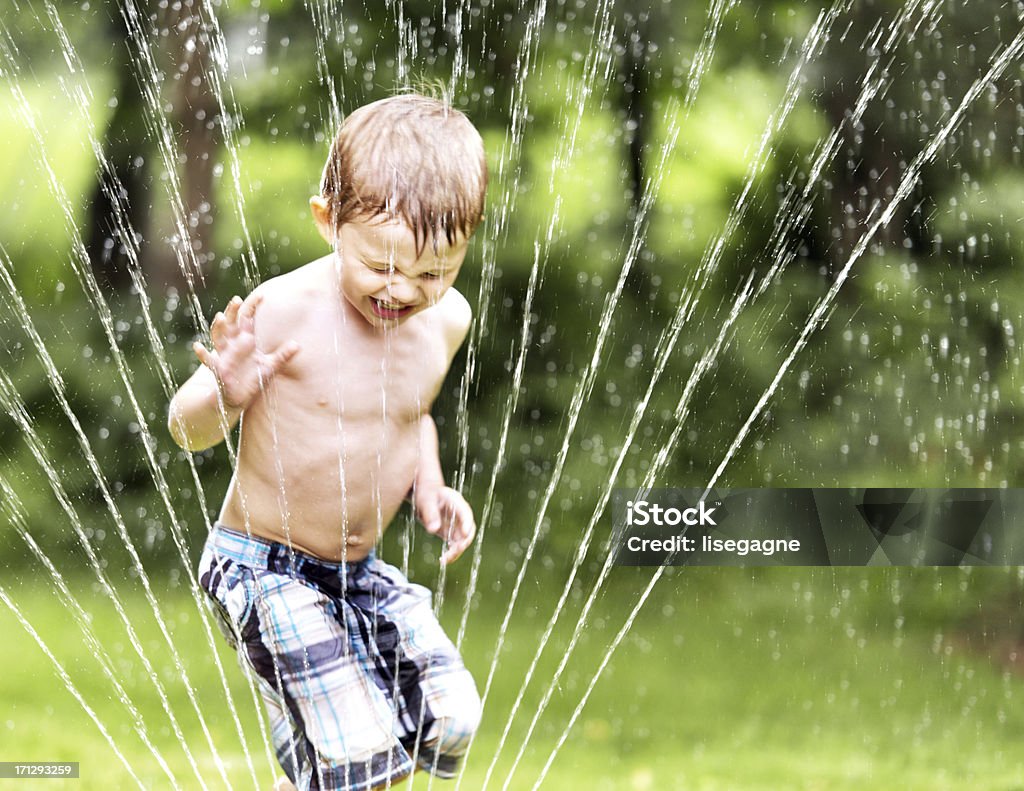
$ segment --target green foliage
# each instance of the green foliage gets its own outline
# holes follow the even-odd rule
[[[309,212],[308,199],[319,192],[319,177],[326,154],[326,143],[319,146],[283,141],[273,137],[252,138],[246,134],[239,155],[243,188],[242,205],[252,233],[261,271],[273,275],[294,268],[295,262],[313,260],[329,251],[317,232]],[[221,162],[222,174],[217,184],[218,212],[215,234],[215,249],[225,251],[229,261],[242,247],[242,234],[236,201],[237,192],[230,177],[230,162]]]
[[[668,460],[656,483],[699,485],[713,476],[733,442],[738,443],[719,483],[727,485],[1014,485],[1022,471],[1015,434],[1022,384],[1015,337],[1024,316],[1024,291],[1010,275],[1021,254],[1019,148],[1013,135],[989,134],[1020,123],[1005,93],[1012,71],[969,112],[958,135],[922,173],[913,193],[856,263],[850,278],[742,441],[739,434],[869,225],[873,203],[889,201],[908,164],[1006,36],[1006,28],[978,31],[976,15],[957,11],[941,19],[942,38],[907,38],[890,64],[891,86],[867,103],[860,127],[849,120],[873,57],[861,46],[879,19],[889,24],[898,3],[855,3],[812,65],[786,123],[772,135],[733,232],[723,235],[816,12],[804,4],[778,2],[731,9],[690,114],[680,115],[692,58],[704,29],[703,9],[625,9],[613,19],[615,43],[609,52],[594,50],[594,9],[558,5],[540,28],[537,52],[520,51],[528,17],[502,2],[472,17],[461,45],[471,64],[456,98],[484,133],[492,174],[488,213],[459,286],[488,318],[477,330],[476,365],[469,389],[466,488],[479,510],[494,471],[499,493],[516,492],[533,510],[502,523],[504,540],[519,546],[540,523],[545,563],[571,555],[606,486],[641,483],[663,446]],[[318,70],[316,38],[306,3],[281,2],[261,10],[227,9],[222,22],[229,35],[256,42],[233,50],[231,94],[243,120],[235,153],[219,147],[213,179],[213,259],[196,295],[207,318],[240,290],[244,246],[233,167],[237,156],[244,211],[261,278],[292,269],[326,252],[307,214],[334,126],[329,87],[345,110],[398,89],[402,66],[410,80],[444,77],[459,47],[427,4],[406,7],[419,53],[400,66],[394,18],[360,7],[327,25],[329,84]],[[155,491],[139,423],[96,315],[68,270],[69,241],[22,119],[3,114],[0,183],[12,197],[0,227],[18,284],[68,386],[69,398],[132,525],[158,563],[174,559],[170,517]],[[189,468],[162,428],[166,403],[137,296],[105,285],[138,401],[182,522],[198,535],[216,508],[229,472],[223,449],[200,455],[207,514]],[[112,536],[111,517],[17,318],[4,313],[3,365],[25,399],[86,523]],[[65,67],[34,44],[25,53],[47,67],[20,79],[84,237],[89,229],[85,206],[96,170],[87,135],[53,100]],[[41,532],[70,547],[67,522],[14,425],[0,421],[1,473],[16,481]],[[176,294],[150,285],[151,313],[176,382],[189,374],[195,321],[180,283]],[[76,10],[69,33],[88,61],[79,79],[93,89],[92,130],[101,144],[115,80]],[[646,177],[658,190],[606,332],[599,325],[627,259],[638,197],[631,181],[638,134]],[[721,353],[694,387],[681,427],[676,410],[705,350],[715,341],[736,295],[750,276],[755,286],[771,272],[770,283],[739,316]],[[169,206],[160,188],[153,189],[143,266],[155,284],[168,251]],[[458,392],[465,351],[437,403],[446,470],[458,462]],[[512,412],[511,374],[521,348],[527,284],[536,259],[541,276],[529,312],[523,384]],[[835,126],[842,129],[840,147],[815,184],[807,185],[820,142]],[[780,231],[791,197],[808,187],[807,218]],[[640,73],[626,70],[626,45],[633,30],[643,37]],[[511,100],[522,86],[523,139],[511,140]],[[153,139],[138,142],[152,180],[162,179]],[[659,377],[633,436],[625,434],[655,375]],[[957,44],[978,38],[972,63],[957,61]],[[532,69],[521,86],[507,76],[522,56]],[[676,315],[684,318],[670,355],[659,361]],[[661,148],[678,124],[679,138],[660,173]],[[694,280],[721,236],[714,272]],[[584,67],[595,56],[597,80],[583,93]],[[509,425],[506,455],[495,457],[505,420]],[[480,294],[485,268],[494,265],[493,287]],[[628,443],[616,482],[609,473]]]
[[[0,92],[0,115],[5,143],[0,149],[0,191],[6,196],[0,218],[0,243],[17,268],[20,288],[35,302],[44,302],[50,296],[53,282],[69,279],[67,260],[72,239],[64,214],[69,210],[78,228],[83,226],[85,198],[95,177],[96,170],[88,142],[89,135],[100,135],[109,112],[97,99],[89,109],[92,127],[83,126],[79,114],[68,115],[56,75],[42,75],[38,81],[26,79],[18,81],[18,87],[33,116],[31,126],[23,115],[20,100],[11,92]],[[110,79],[101,68],[89,77],[97,96],[104,96]],[[49,188],[48,166],[71,205],[61,205]]]
[[[523,701],[532,714],[563,653],[604,560],[608,521],[599,506],[609,486],[641,486],[664,450],[656,485],[700,486],[710,480],[734,445],[719,486],[1018,486],[1024,474],[1024,381],[1017,339],[1024,325],[1024,286],[1014,274],[1023,252],[1019,63],[985,92],[868,247],[857,246],[907,174],[907,167],[1020,24],[1001,0],[939,5],[941,16],[908,25],[892,57],[866,44],[904,8],[901,0],[857,0],[840,17],[747,190],[752,161],[822,4],[782,1],[731,4],[694,105],[685,119],[680,109],[710,4],[615,4],[611,47],[599,41],[598,3],[440,5],[465,23],[456,38],[435,3],[213,2],[228,42],[226,109],[238,112],[237,150],[225,149],[219,107],[205,118],[217,146],[209,160],[185,156],[183,75],[213,75],[218,64],[182,63],[188,39],[170,33],[182,4],[139,3],[158,62],[158,109],[184,184],[200,184],[212,164],[211,210],[187,221],[212,222],[211,259],[194,294],[206,319],[244,289],[242,206],[261,279],[288,271],[328,252],[309,218],[308,205],[340,113],[419,80],[446,79],[460,51],[469,63],[455,97],[484,135],[492,175],[487,212],[458,285],[480,316],[465,415],[457,413],[470,350],[461,351],[435,405],[446,475],[465,474],[463,487],[479,518],[494,486],[464,653],[477,678],[485,677],[516,578],[524,579],[468,786],[479,786],[499,733],[590,522],[597,524],[563,614]],[[224,447],[190,455],[176,448],[164,426],[169,395],[158,374],[162,356],[179,384],[197,365],[189,349],[199,322],[171,261],[172,212],[151,116],[126,64],[130,53],[111,3],[56,4],[85,70],[71,72],[39,4],[16,3],[0,35],[15,30],[18,77],[70,206],[57,205],[30,129],[10,91],[0,91],[0,239],[30,313],[22,316],[0,286],[0,373],[10,378],[44,451],[40,456],[0,407],[0,475],[15,490],[28,530],[74,585],[175,774],[189,787],[189,765],[119,621],[92,581],[77,524],[121,593],[207,777],[216,772],[174,664],[142,594],[120,524],[143,560],[194,686],[206,693],[221,687],[185,584],[231,473]],[[1021,578],[1013,569],[685,569],[665,574],[609,667],[547,781],[552,788],[869,788],[890,777],[905,789],[1021,787],[1019,681]],[[127,785],[120,764],[5,606],[0,608],[1,650],[2,744],[24,757],[83,760],[83,789]],[[116,349],[70,266],[72,238],[61,211],[68,208],[84,241],[98,227],[88,209],[98,170],[88,134],[112,156],[136,159],[149,192],[128,196],[140,211],[145,295],[100,277]],[[39,563],[12,525],[0,522],[0,583],[36,625],[150,787],[165,781],[103,680]],[[617,569],[605,587],[511,789],[536,773],[650,578],[651,570]],[[436,544],[403,513],[378,549],[444,595],[443,624],[456,630],[472,569],[463,561],[438,578]],[[740,314],[717,357],[697,382],[698,365],[747,281],[764,287]],[[213,714],[213,734],[239,787],[250,782],[231,721]],[[259,744],[254,711],[228,648],[218,647],[252,748]],[[84,442],[62,410],[25,325],[30,320],[47,346]],[[854,255],[860,256],[804,349],[788,361],[812,313]],[[638,165],[657,192],[624,276],[640,195],[632,179]],[[836,152],[810,184],[816,154],[832,129],[841,130]],[[65,80],[92,90],[85,114],[67,104]],[[546,8],[536,48],[523,47],[531,11]],[[887,80],[854,117],[868,73]],[[678,126],[679,138],[658,172],[663,146]],[[742,220],[727,234],[729,219],[743,193]],[[511,376],[526,343],[520,392]],[[583,92],[584,67],[593,61],[596,80]],[[528,306],[527,286],[536,263],[539,284]],[[508,744],[519,745],[526,725],[519,719]]]

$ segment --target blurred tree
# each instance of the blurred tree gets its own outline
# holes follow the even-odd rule
[[[218,104],[212,90],[209,24],[204,21],[198,0],[183,0],[172,4],[152,3],[142,7],[124,5],[103,15],[114,54],[114,111],[101,138],[108,168],[100,171],[87,208],[88,248],[97,275],[112,288],[123,291],[131,282],[127,271],[124,240],[119,238],[111,196],[117,193],[137,238],[129,242],[140,247],[141,264],[150,284],[158,294],[169,286],[182,287],[185,279],[178,261],[195,261],[201,271],[214,260],[211,243],[213,178],[220,124]],[[185,239],[171,216],[154,210],[153,180],[163,168],[156,136],[167,133],[166,149],[179,152],[181,194]],[[145,31],[128,24],[126,15],[135,11],[149,24]],[[152,48],[154,71],[148,74],[140,47]],[[147,105],[146,94],[159,106]],[[147,37],[146,43],[138,40],[139,32]]]
[[[108,5],[98,17],[103,37],[109,41],[115,82],[111,102],[114,108],[104,132],[100,137],[107,168],[99,170],[86,207],[86,245],[97,279],[116,291],[126,291],[131,281],[126,264],[125,245],[140,246],[147,251],[151,248],[148,233],[153,200],[150,194],[152,183],[148,160],[153,147],[147,139],[144,103],[135,66],[127,41],[129,36],[122,15]],[[120,240],[115,217],[115,199],[128,209],[127,219],[135,233],[136,239]]]
[[[215,65],[211,57],[212,26],[205,13],[201,0],[182,0],[171,5],[166,27],[170,34],[162,53],[169,61],[164,73],[173,74],[169,100],[171,124],[180,137],[180,152],[183,208],[188,237],[180,243],[189,246],[200,271],[206,271],[216,259],[212,243],[214,169],[217,162],[217,149],[222,137],[221,128],[227,121],[221,116],[218,101],[213,92]],[[177,262],[168,256],[166,246],[150,266],[151,275],[162,285],[180,285],[183,279]]]
[[[684,96],[694,54],[707,26],[708,3],[615,3],[616,50],[594,53],[598,4],[581,2],[433,4],[422,0],[384,5],[259,0],[215,8],[229,44],[231,86],[246,122],[238,141],[247,216],[265,276],[308,261],[304,196],[314,187],[336,116],[421,78],[454,79],[456,99],[487,136],[495,178],[489,222],[508,195],[509,223],[493,241],[497,266],[487,299],[490,318],[476,362],[468,423],[479,488],[497,465],[504,489],[535,505],[548,482],[565,438],[573,395],[598,342],[598,321],[620,267],[630,225],[668,127],[667,108]],[[1020,363],[1013,336],[1024,324],[1024,291],[1010,275],[1021,254],[1020,72],[1012,70],[976,104],[849,280],[829,320],[794,364],[751,434],[728,465],[725,484],[907,485],[1015,482],[1022,463],[1013,427],[1022,415]],[[904,7],[895,0],[858,0],[843,12],[804,86],[788,125],[772,136],[770,153],[720,261],[677,342],[618,479],[636,484],[677,422],[674,407],[722,325],[725,308],[750,272],[762,277],[780,250],[790,264],[737,322],[736,335],[695,393],[662,483],[699,483],[715,471],[757,399],[767,389],[815,304],[864,232],[873,203],[889,201],[909,162],[1020,23],[995,0],[941,6],[942,17],[908,34],[889,70],[887,87],[869,103],[858,126],[847,124],[865,76],[881,55],[865,44]],[[706,247],[722,232],[770,113],[781,96],[797,52],[821,6],[790,0],[730,5],[712,59],[658,195],[650,238],[608,330],[593,386],[586,394],[549,519],[568,527],[550,540],[567,549],[608,478],[636,404],[651,381],[657,345]],[[158,74],[144,74],[116,9],[100,29],[76,21],[77,40],[105,38],[116,59],[92,52],[89,64],[112,69],[117,103],[102,138],[142,239],[146,271],[157,289],[179,277],[172,219],[160,187],[163,168],[139,85],[156,85],[180,169],[188,248],[177,251],[221,272],[199,296],[211,307],[239,287],[234,185],[214,174],[227,159],[219,104],[211,91],[213,32],[198,0],[146,4],[146,36],[158,52]],[[68,311],[71,289],[57,308],[35,306],[65,347],[60,358],[80,413],[109,436],[102,464],[135,506],[152,499],[117,382],[102,355],[106,341],[89,311]],[[840,123],[846,132],[841,149],[813,190],[810,217],[788,229],[775,223],[788,193],[807,184],[810,163],[823,136]],[[124,289],[124,270],[101,185],[95,185],[87,221],[94,264],[109,284]],[[132,299],[124,299],[118,332],[139,373],[136,384],[157,423],[164,405]],[[56,418],[46,413],[46,384],[21,340],[2,352],[53,433],[52,446],[74,456]],[[176,372],[188,372],[191,323],[180,301],[166,300],[157,316]],[[585,60],[596,53],[602,68],[583,109],[575,160],[558,162]],[[494,458],[524,326],[528,355],[504,460]],[[537,246],[548,253],[529,312],[526,292]],[[220,452],[201,457],[216,490],[229,470]],[[448,382],[437,408],[453,424],[456,382]],[[458,286],[475,299],[483,278],[467,266]],[[562,216],[547,240],[558,189]],[[47,52],[53,35],[38,35],[33,51]],[[533,526],[516,520],[508,534],[519,537]],[[448,454],[458,438],[445,431]],[[2,432],[4,451],[16,438]]]

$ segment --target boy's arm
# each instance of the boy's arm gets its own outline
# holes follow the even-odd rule
[[[442,565],[454,561],[472,542],[476,529],[472,508],[459,492],[445,485],[439,455],[439,441],[435,422],[429,414],[424,414],[420,419],[419,457],[413,495],[414,505],[417,515],[427,531],[445,538],[447,545],[441,559]],[[466,337],[472,318],[469,303],[454,289],[450,289],[442,302],[444,320],[443,329],[448,348],[448,365]]]
[[[168,418],[168,428],[175,442],[185,450],[200,451],[213,446],[222,441],[238,421],[243,409],[230,407],[218,398],[218,387],[215,374],[202,364],[177,392],[170,403]]]
[[[211,326],[212,351],[198,343],[193,344],[193,350],[202,365],[174,396],[169,407],[168,427],[176,443],[186,450],[195,451],[206,449],[220,442],[237,422],[241,414],[255,399],[270,380],[298,351],[298,344],[292,342],[281,344],[273,353],[265,353],[256,347],[255,312],[263,300],[263,294],[257,290],[244,301],[235,296],[223,312],[217,314]]]
[[[420,451],[413,489],[414,506],[418,517],[428,532],[446,539],[447,544],[441,559],[442,565],[456,560],[472,542],[476,529],[472,509],[460,493],[445,485],[439,458],[439,445],[436,426],[430,414],[421,416],[420,427]]]
[[[419,445],[420,451],[414,487],[428,489],[437,489],[446,486],[439,456],[439,440],[435,422],[430,414],[425,414],[420,418]],[[429,524],[425,521],[429,529]]]

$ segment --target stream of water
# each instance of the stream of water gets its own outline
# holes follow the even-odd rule
[[[727,356],[763,343],[773,325],[789,321],[791,331],[754,399],[740,402],[701,486],[715,488],[755,442],[774,404],[814,377],[809,351],[869,259],[877,260],[927,198],[920,193],[932,167],[963,171],[965,190],[985,194],[965,169],[1001,135],[1024,140],[1024,108],[1020,96],[1024,6],[1006,2],[991,49],[969,48],[953,75],[920,73],[971,10],[945,0],[912,0],[890,5],[856,47],[865,60],[840,112],[809,125],[807,108],[830,100],[826,66],[865,11],[855,0],[778,9],[795,18],[779,48],[760,54],[776,68],[769,111],[739,152],[742,165],[713,231],[654,299],[668,303],[665,321],[652,308],[644,348],[625,363],[613,357],[637,283],[663,283],[665,268],[650,279],[652,248],[664,249],[664,204],[703,151],[698,120],[741,65],[721,42],[752,24],[743,0],[714,0],[686,14],[695,47],[666,53],[668,39],[650,31],[645,69],[673,59],[678,90],[657,104],[639,194],[601,195],[602,204],[634,203],[599,270],[577,273],[593,303],[552,308],[545,289],[559,279],[581,206],[579,174],[588,170],[600,116],[638,135],[636,120],[611,114],[630,23],[657,11],[614,1],[444,4],[440,29],[413,4],[390,0],[383,9],[359,6],[360,18],[385,14],[395,49],[364,48],[354,13],[339,0],[307,0],[303,6],[321,100],[315,123],[327,141],[342,118],[373,91],[386,62],[398,87],[413,88],[428,74],[472,117],[486,117],[488,92],[474,87],[498,48],[482,34],[498,13],[522,36],[503,43],[506,127],[486,133],[493,186],[485,220],[477,232],[474,319],[459,366],[449,374],[452,421],[441,430],[456,462],[447,477],[475,506],[479,533],[460,573],[438,570],[434,607],[442,616],[455,608],[453,641],[463,650],[484,627],[473,618],[482,597],[500,597],[500,621],[484,630],[493,649],[478,680],[490,739],[486,755],[473,741],[454,787],[541,788],[599,683],[667,569],[654,569],[573,698],[571,716],[543,732],[542,721],[594,619],[614,568],[602,528],[614,487],[671,485],[681,445],[693,437],[709,393],[731,388],[716,379]],[[203,458],[173,450],[161,424],[167,405],[183,378],[159,314],[169,297],[196,337],[209,342],[211,260],[192,241],[202,217],[187,203],[181,165],[186,156],[166,83],[175,68],[204,85],[217,116],[221,150],[218,207],[237,231],[230,271],[239,293],[247,293],[273,273],[264,254],[280,237],[254,224],[247,149],[253,136],[280,121],[245,103],[273,9],[233,10],[215,0],[196,0],[176,21],[200,31],[207,54],[201,72],[166,60],[162,14],[135,0],[104,4],[125,32],[146,133],[161,175],[153,195],[169,232],[164,242],[180,277],[173,293],[157,293],[145,264],[144,228],[134,227],[128,191],[95,118],[110,81],[76,26],[89,9],[17,1],[18,20],[0,24],[0,78],[12,116],[32,151],[23,181],[53,207],[52,225],[69,240],[62,270],[76,284],[106,347],[92,360],[116,386],[132,423],[153,510],[161,512],[182,584],[188,592],[237,743],[219,739],[164,607],[132,514],[126,511],[87,418],[76,411],[59,338],[37,323],[38,294],[15,246],[0,238],[0,303],[4,346],[35,357],[49,410],[73,437],[81,465],[72,471],[41,427],[38,388],[0,368],[1,437],[16,435],[73,533],[100,594],[109,600],[166,719],[149,722],[121,675],[109,636],[98,631],[36,529],[29,503],[40,496],[0,469],[1,512],[74,622],[121,709],[106,722],[78,687],[76,676],[17,600],[9,568],[0,579],[0,599],[55,670],[54,696],[62,685],[93,722],[132,782],[145,789],[144,773],[118,744],[122,725],[139,738],[170,788],[257,786],[278,769],[256,686],[247,676],[246,701],[236,700],[193,567],[219,495],[204,483]],[[103,186],[131,288],[127,301],[96,277],[78,196],[68,187],[39,96],[41,66],[25,56],[29,34],[47,42],[55,57],[46,66],[70,124],[85,131],[80,153]],[[896,125],[919,124],[919,147],[890,156],[894,172],[876,176],[888,189],[852,197],[846,217],[821,218],[838,172],[855,172],[866,135],[886,141],[887,127],[865,129],[866,117]],[[102,544],[69,489],[76,475],[90,479],[131,569],[132,591],[109,573]],[[834,245],[812,298],[784,293],[790,269],[800,266],[801,237],[813,223],[831,223]],[[508,645],[532,585],[564,568],[525,663],[510,665]],[[531,375],[560,321],[589,321],[588,331],[545,394]],[[940,406],[899,411],[914,457],[941,441],[953,420]],[[592,489],[575,495],[598,421],[612,402],[620,414]],[[973,390],[959,380],[974,443],[984,446],[986,418],[1001,397],[995,384]],[[922,341],[930,369],[967,352],[940,315]],[[729,256],[747,241],[751,216],[773,216],[763,245],[739,274]],[[980,461],[956,445],[983,485],[1009,485],[988,475],[999,462],[1007,471],[1017,444],[1008,438],[1000,453]],[[1021,316],[1001,312],[992,289],[1010,383],[1019,383],[1013,330]],[[578,534],[567,556],[552,563],[552,531],[571,509]],[[512,243],[530,251],[512,295],[504,289],[503,250]],[[158,647],[140,637],[127,600],[144,601],[161,639]],[[538,401],[557,400],[557,415],[518,446]],[[189,777],[180,775],[157,733],[166,726],[185,756]],[[399,564],[408,571],[424,543],[405,525]],[[1016,130],[988,125],[1009,86]],[[968,282],[944,304],[986,301],[987,283]],[[137,326],[149,370],[134,368],[125,328]],[[537,469],[530,493],[505,485],[511,468]],[[489,710],[497,680],[515,690],[508,711]],[[259,711],[260,746],[250,745],[242,719],[251,707]],[[473,418],[481,389],[497,402],[487,425]],[[808,124],[798,154],[785,150],[793,124]],[[586,46],[566,52],[565,25],[579,26]],[[138,382],[151,376],[165,403],[147,403]],[[191,499],[183,501],[169,468],[187,470]],[[919,107],[898,106],[908,84],[923,86]],[[498,555],[512,558],[498,585],[486,575]],[[644,373],[634,392],[614,389],[637,365]],[[530,159],[543,121],[551,156]],[[224,751],[242,754],[246,771],[235,773]],[[190,710],[177,711],[172,690],[184,690]],[[810,306],[795,320],[785,314],[793,301]],[[501,530],[513,521],[524,527],[507,543]],[[502,359],[506,377],[492,383],[494,359]],[[765,211],[766,183],[777,198],[775,211]],[[963,251],[969,265],[979,243],[973,235]],[[224,450],[234,470],[238,451],[230,439]],[[533,193],[551,201],[538,219]],[[543,663],[550,648],[561,653],[553,669]],[[384,378],[402,376],[382,361]],[[938,97],[938,83],[959,86]],[[334,337],[337,367],[345,353]],[[565,92],[552,102],[550,84]]]

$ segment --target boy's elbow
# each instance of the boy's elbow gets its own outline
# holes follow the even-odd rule
[[[170,430],[171,435],[177,445],[182,449],[191,453],[195,453],[203,451],[219,443],[224,438],[217,438],[212,441],[203,442],[180,431],[182,430],[171,427]]]
[[[176,445],[184,450],[192,452],[199,449],[193,447],[185,430],[182,419],[174,412],[172,407],[168,416],[167,426],[170,434]]]
[[[199,452],[215,445],[220,439],[211,442],[202,442],[188,432],[185,419],[181,412],[176,408],[176,404],[173,399],[168,410],[167,429],[176,445],[189,452]]]

